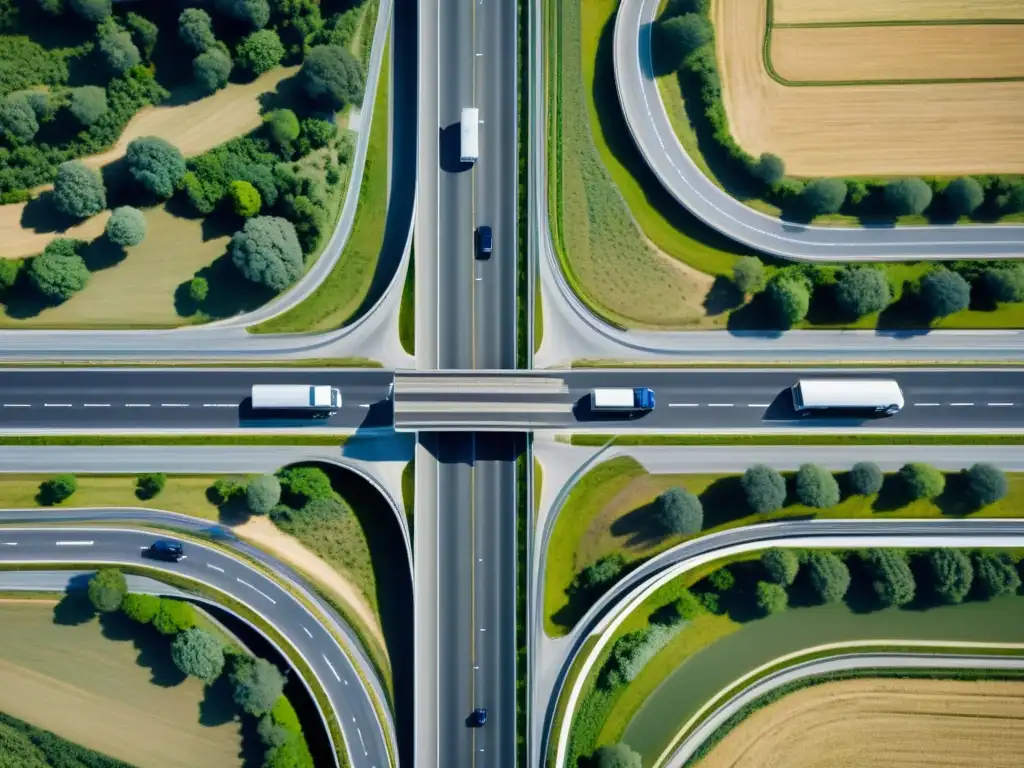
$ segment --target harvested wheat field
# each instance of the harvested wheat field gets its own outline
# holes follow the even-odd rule
[[[1024,764],[1024,682],[863,679],[825,683],[792,693],[758,711],[740,723],[700,762],[701,768],[931,768],[943,766],[962,768],[1007,768]]]
[[[787,81],[875,81],[1024,78],[1024,24],[991,25],[923,25],[868,27],[789,27],[773,28],[769,61],[778,75]]]
[[[1016,0],[774,0],[774,24],[876,22],[893,21],[982,20],[1024,20],[1024,3]]]
[[[770,151],[784,158],[789,173],[796,176],[893,175],[954,175],[976,173],[1024,173],[1024,143],[1018,139],[1024,128],[1024,82],[849,86],[783,86],[768,75],[763,62],[763,38],[766,28],[766,0],[714,0],[713,9],[724,102],[734,137],[743,148],[754,155]]]

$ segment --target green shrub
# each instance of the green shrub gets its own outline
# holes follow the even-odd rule
[[[251,183],[244,181],[232,181],[230,185],[230,194],[234,212],[242,217],[249,218],[259,213],[262,203],[259,193]]]
[[[926,560],[931,578],[933,590],[936,597],[941,603],[956,604],[962,602],[970,592],[974,579],[974,569],[970,559],[964,552],[955,549],[937,548],[930,550],[926,556]]]
[[[785,479],[774,469],[765,465],[756,465],[746,470],[741,479],[741,484],[747,504],[753,512],[761,514],[769,513],[782,508],[786,499],[786,486]]]
[[[175,637],[171,647],[171,654],[174,664],[183,674],[197,678],[209,685],[215,681],[223,672],[225,661],[223,645],[216,637],[202,629],[194,627],[183,631]]]
[[[851,492],[858,495],[873,495],[880,491],[884,482],[884,474],[878,465],[872,462],[858,462],[851,469],[847,477]]]
[[[105,233],[110,241],[123,247],[131,247],[139,245],[145,238],[147,231],[147,224],[144,214],[138,209],[127,206],[122,206],[113,210],[105,225]]]
[[[789,586],[793,584],[799,572],[800,565],[798,556],[792,549],[772,548],[764,552],[761,556],[761,562],[770,581],[783,586]]]
[[[88,127],[97,121],[107,110],[107,104],[106,91],[102,88],[95,86],[83,86],[72,90],[69,107],[71,113],[81,125]]]
[[[838,484],[830,471],[819,465],[807,463],[801,466],[795,475],[795,493],[798,500],[806,506],[817,508],[826,508],[834,506],[839,503],[840,495]]]
[[[313,759],[311,755],[296,712],[286,697],[282,695],[275,703],[270,712],[259,719],[258,732],[265,747],[264,768],[313,768]]]
[[[774,187],[780,183],[785,178],[785,165],[783,160],[775,154],[765,152],[761,154],[757,162],[751,169],[753,176],[763,183],[767,187]]]
[[[293,224],[286,219],[272,216],[259,216],[247,220],[242,230],[232,237],[230,247],[232,261],[245,278],[279,292],[285,290],[301,276],[304,268],[303,253]]]
[[[626,744],[622,742],[599,747],[592,756],[588,764],[596,768],[642,768],[641,756]]]
[[[101,52],[108,67],[117,75],[121,75],[140,63],[141,55],[129,32],[120,26],[112,19],[108,19],[100,27],[98,31],[98,47]]]
[[[713,39],[714,33],[711,23],[704,15],[689,13],[663,20],[657,28],[659,48],[661,52],[660,58],[664,61],[666,69],[677,70],[683,67],[689,55]]]
[[[278,146],[288,145],[299,137],[300,131],[300,124],[294,112],[289,109],[280,109],[269,113],[264,118],[271,137]]]
[[[278,504],[281,498],[282,489],[280,480],[275,475],[259,475],[250,480],[246,490],[247,508],[254,514],[267,514]]]
[[[699,498],[692,493],[682,488],[677,487],[668,489],[658,496],[653,505],[654,518],[661,530],[668,534],[683,534],[690,535],[700,531],[703,523],[703,509]]]
[[[655,624],[620,637],[613,645],[610,656],[602,670],[604,687],[609,690],[624,686],[633,681],[654,656],[665,647],[678,633],[684,624],[675,625]]]
[[[887,183],[883,196],[887,207],[894,216],[915,215],[923,213],[931,203],[933,195],[931,188],[922,180],[918,178],[905,178]]]
[[[363,97],[364,73],[361,63],[344,47],[334,45],[314,46],[306,55],[300,73],[300,80],[308,96],[315,101],[328,108],[337,111],[349,104],[359,103]]]
[[[231,477],[216,479],[210,489],[215,500],[215,503],[224,504],[245,493],[247,485],[247,480]]]
[[[7,291],[14,287],[21,272],[24,262],[18,259],[0,259],[0,291]]]
[[[102,177],[98,171],[88,167],[79,161],[68,161],[59,166],[54,184],[53,197],[55,205],[59,211],[75,218],[85,218],[95,215],[106,207],[106,193]]]
[[[966,494],[968,502],[976,509],[990,505],[1004,498],[1008,492],[1008,483],[1006,475],[1002,470],[992,464],[982,463],[977,463],[964,471],[966,482]]]
[[[62,474],[46,480],[41,483],[39,495],[41,500],[44,505],[50,505],[63,502],[72,496],[77,489],[77,478],[72,474]]]
[[[1024,301],[1024,266],[1017,264],[1004,267],[991,267],[984,270],[981,276],[981,282],[985,290],[995,301],[1016,303]]]
[[[749,294],[759,292],[765,286],[765,274],[763,262],[755,256],[742,256],[734,263],[732,279],[735,286],[742,294]]]
[[[872,579],[872,588],[880,606],[885,607],[904,605],[912,601],[916,591],[916,582],[904,552],[893,549],[872,549],[860,555]]]
[[[939,470],[932,466],[924,463],[908,463],[899,469],[899,476],[909,500],[935,499],[943,492],[945,485],[945,477]]]
[[[892,302],[892,291],[886,273],[879,269],[871,267],[843,269],[837,281],[835,294],[837,303],[842,312],[850,317],[858,318],[883,310]]]
[[[788,595],[784,587],[777,583],[760,581],[756,585],[755,593],[758,610],[764,615],[771,615],[785,610],[788,605]]]
[[[46,298],[53,301],[64,301],[85,287],[88,282],[90,274],[84,261],[77,251],[80,241],[58,238],[48,243],[41,255],[32,259],[29,265],[28,272],[30,281],[36,290]]]
[[[131,35],[133,42],[147,61],[151,56],[157,42],[159,31],[157,25],[146,18],[133,12],[129,12],[125,17],[125,24]]]
[[[40,129],[35,113],[26,99],[9,97],[0,104],[0,134],[11,144],[30,143]]]
[[[810,304],[810,292],[804,282],[796,279],[782,277],[770,282],[767,289],[767,296],[780,326],[784,328],[789,328],[806,318]]]
[[[197,56],[193,61],[193,76],[196,82],[207,94],[211,94],[222,88],[227,84],[232,66],[231,58],[220,48],[213,47]]]
[[[952,213],[957,217],[969,215],[975,212],[984,202],[985,194],[982,185],[975,179],[971,177],[960,177],[949,183],[944,191],[946,203]]]
[[[139,475],[136,481],[136,494],[143,499],[151,499],[160,493],[164,488],[166,484],[166,476],[162,473],[144,473]]]
[[[849,588],[851,579],[848,567],[838,556],[829,552],[813,552],[808,555],[805,567],[809,583],[817,599],[822,603],[833,603],[842,600]]]
[[[231,19],[253,28],[262,28],[268,23],[270,16],[270,7],[267,0],[216,0],[215,5],[218,11]]]
[[[262,74],[279,65],[285,54],[285,50],[276,31],[269,29],[264,29],[253,33],[244,39],[239,45],[236,51],[236,62],[244,69],[255,76]]]
[[[198,304],[206,300],[209,292],[209,286],[206,278],[200,277],[194,277],[189,284],[189,296],[192,301]]]
[[[196,616],[193,606],[189,603],[170,598],[160,598],[160,605],[156,616],[153,621],[154,626],[161,634],[172,636],[196,626]]]
[[[163,138],[151,136],[138,138],[131,141],[126,150],[126,160],[128,168],[133,178],[149,191],[163,199],[171,197],[186,171],[186,163],[179,149]]]
[[[621,576],[626,564],[625,558],[619,554],[611,554],[603,557],[582,569],[575,577],[566,591],[572,601],[584,605],[592,604],[612,586]]]
[[[121,606],[123,600],[127,593],[127,585],[125,576],[121,571],[115,568],[105,568],[97,571],[89,580],[87,591],[90,602],[97,611],[106,613],[118,610]]]
[[[282,486],[285,502],[291,506],[298,507],[310,501],[321,499],[331,499],[336,498],[330,479],[326,473],[318,467],[303,466],[286,468],[277,473]]]
[[[938,267],[933,269],[921,279],[920,294],[923,303],[931,318],[941,318],[969,308],[970,302],[970,285],[964,277],[957,273],[943,267]]]
[[[838,213],[846,199],[847,187],[843,180],[830,178],[817,178],[806,184],[800,198],[801,207],[810,216],[826,215]]]
[[[94,24],[99,24],[110,17],[112,13],[112,4],[111,0],[66,0],[66,7],[85,21]]]
[[[199,8],[186,8],[180,15],[178,21],[178,34],[183,43],[197,53],[204,52],[213,46],[216,40],[212,27],[212,20],[207,12]]]
[[[241,709],[251,715],[260,716],[270,711],[283,692],[284,678],[275,666],[263,658],[238,657],[229,675],[234,691],[234,699]]]
[[[1004,553],[981,552],[975,554],[974,561],[975,582],[979,593],[982,597],[987,599],[998,596],[1015,594],[1022,584],[1016,564]]]
[[[121,611],[131,620],[141,624],[150,624],[158,614],[160,606],[160,600],[157,596],[137,593],[127,593],[121,603]]]
[[[735,576],[729,567],[725,565],[711,572],[705,579],[706,583],[713,589],[720,594],[724,594],[734,588],[736,583]]]

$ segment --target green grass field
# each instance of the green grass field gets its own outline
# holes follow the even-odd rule
[[[869,518],[874,519],[959,517],[970,513],[957,494],[957,473],[947,473],[947,490],[938,499],[905,503],[890,480],[879,495],[845,497],[837,506],[818,510],[791,502],[774,514],[749,514],[739,483],[740,474],[649,474],[640,463],[629,457],[618,457],[597,465],[583,476],[570,493],[555,524],[549,544],[545,578],[545,631],[552,636],[564,635],[578,619],[581,606],[571,606],[565,593],[577,572],[605,555],[620,553],[629,561],[645,560],[692,537],[662,534],[652,522],[650,504],[665,489],[679,485],[700,497],[704,508],[704,523],[700,535],[736,527],[789,518]],[[1004,499],[972,514],[985,517],[1017,517],[1024,497],[1024,473],[1008,473],[1009,492]],[[963,464],[971,464],[967,453]]]
[[[118,614],[97,618],[81,610],[79,601],[28,601],[0,602],[0,710],[66,739],[137,766],[188,765],[196,768],[252,765],[259,763],[260,746],[253,740],[242,741],[241,726],[229,689],[219,685],[206,690],[199,680],[183,677],[171,661],[168,641],[149,627],[135,625]],[[169,761],[168,745],[173,745],[173,760]]]
[[[387,64],[390,50],[386,47],[384,55],[385,64],[378,82],[363,178],[352,232],[335,267],[308,298],[285,313],[248,329],[252,333],[290,333],[328,331],[344,326],[360,309],[371,287],[384,237],[388,203],[388,171],[389,81]]]

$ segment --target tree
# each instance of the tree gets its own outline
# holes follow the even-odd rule
[[[254,514],[267,514],[279,503],[281,496],[281,483],[275,475],[266,474],[255,477],[249,481],[246,490],[246,500],[248,509]]]
[[[862,554],[862,558],[872,578],[872,589],[881,607],[904,605],[912,601],[916,590],[916,583],[905,553],[894,549],[872,549]]]
[[[918,178],[907,178],[889,182],[886,186],[884,192],[885,205],[894,216],[915,215],[923,213],[931,203],[933,195],[931,188],[922,180]]]
[[[285,50],[277,33],[269,28],[252,33],[241,42],[236,50],[236,62],[243,68],[255,76],[262,74],[279,65],[285,54]]]
[[[784,587],[779,584],[770,582],[759,581],[756,586],[755,592],[756,596],[756,605],[763,615],[771,615],[785,610],[788,605],[788,595]]]
[[[317,118],[304,118],[300,124],[300,133],[302,140],[308,144],[308,148],[302,155],[312,150],[326,147],[337,134],[337,126],[329,121]]]
[[[147,231],[146,219],[141,211],[133,207],[127,206],[122,206],[114,209],[105,226],[105,232],[108,238],[116,244],[125,247],[131,247],[140,244],[145,238]]]
[[[147,60],[152,54],[158,39],[159,30],[156,24],[142,16],[130,11],[125,18],[125,23],[136,46]]]
[[[62,474],[46,480],[41,483],[39,495],[41,500],[44,505],[50,505],[62,502],[71,497],[77,489],[77,478],[72,474]]]
[[[1021,585],[1021,580],[1015,563],[1004,553],[981,552],[975,554],[974,559],[975,582],[981,597],[988,599],[994,597],[1016,593]]]
[[[931,318],[941,318],[968,308],[970,304],[970,283],[961,275],[943,267],[938,267],[933,269],[922,278],[920,285],[920,297]]]
[[[127,593],[122,601],[120,610],[130,619],[141,624],[150,624],[155,618],[160,608],[160,599],[153,595],[134,593]]]
[[[219,11],[232,19],[257,29],[264,27],[268,23],[270,16],[270,8],[267,0],[216,0],[216,6]]]
[[[736,579],[734,574],[728,566],[724,565],[711,572],[706,579],[708,585],[713,589],[720,594],[724,594],[734,588],[736,584]]]
[[[179,37],[185,45],[197,53],[204,52],[213,46],[216,41],[212,26],[212,19],[206,11],[198,8],[186,8],[178,17],[178,33]]]
[[[64,0],[37,0],[38,5],[42,11],[51,16],[60,16],[64,11]]]
[[[136,481],[136,495],[143,499],[151,499],[160,493],[166,485],[166,476],[162,473],[144,473],[139,475]]]
[[[118,25],[113,19],[109,19],[99,27],[99,48],[102,53],[107,64],[114,73],[121,75],[141,62],[141,54],[133,41],[130,33]]]
[[[226,86],[231,70],[232,64],[228,55],[219,48],[212,48],[198,55],[193,61],[193,76],[196,81],[209,95]]]
[[[590,762],[594,768],[642,768],[641,756],[624,743],[620,742],[615,744],[601,746],[594,752]]]
[[[13,144],[30,142],[35,136],[39,129],[37,117],[28,101],[24,99],[9,97],[0,104],[0,131],[7,141]]]
[[[830,552],[813,552],[807,557],[806,570],[811,587],[820,602],[825,603],[836,603],[844,597],[849,588],[851,579],[848,567],[838,556]]]
[[[171,647],[171,654],[173,662],[182,673],[199,679],[208,685],[214,682],[221,674],[224,668],[225,660],[223,646],[219,640],[207,631],[194,627],[182,632],[175,637]]]
[[[981,279],[982,286],[993,300],[1000,302],[1024,302],[1024,266],[1017,264],[1004,267],[989,267],[982,272]]]
[[[764,552],[761,557],[761,562],[770,581],[785,586],[789,586],[793,584],[799,571],[799,558],[792,549],[773,548]]]
[[[776,317],[783,328],[789,328],[805,318],[809,309],[810,299],[810,292],[804,281],[790,277],[784,277],[770,282],[767,291],[768,298],[774,310]]]
[[[969,594],[974,578],[974,569],[969,557],[960,550],[943,548],[929,550],[926,559],[934,593],[939,601],[948,604],[959,604]]]
[[[1007,477],[1003,471],[994,465],[986,463],[976,463],[964,472],[966,483],[966,498],[975,510],[994,503],[1005,497],[1008,491]]]
[[[741,293],[746,294],[756,293],[764,287],[765,281],[764,263],[755,256],[742,256],[734,265],[732,279],[735,286]]]
[[[621,554],[606,555],[582,569],[574,578],[572,583],[567,591],[573,600],[583,603],[593,602],[617,581],[625,565],[625,559]]]
[[[999,201],[1000,209],[1003,214],[1010,214],[1024,212],[1024,182],[1018,182],[1012,186],[1006,194],[1000,197]]]
[[[77,252],[79,241],[58,238],[48,243],[41,255],[31,260],[28,272],[30,281],[37,291],[48,299],[59,302],[66,300],[85,287],[88,282],[90,274],[85,262]]]
[[[358,103],[363,97],[364,74],[361,63],[345,47],[334,45],[315,46],[307,53],[300,72],[300,80],[309,97],[324,106],[336,111],[348,104]]]
[[[104,612],[111,612],[119,609],[127,592],[127,585],[125,576],[121,571],[115,568],[105,568],[99,570],[89,579],[87,592],[90,602],[97,611]]]
[[[248,218],[254,216],[259,213],[262,203],[259,193],[252,184],[246,181],[231,181],[229,191],[232,201],[233,210],[239,215]]]
[[[841,270],[836,286],[835,293],[837,304],[847,316],[857,318],[880,311],[892,302],[892,290],[886,275],[882,270],[871,267],[860,267]]]
[[[0,293],[10,290],[15,285],[24,265],[24,261],[17,259],[0,259]]]
[[[949,183],[944,191],[945,200],[951,212],[958,217],[971,214],[981,206],[985,198],[984,188],[974,177],[960,177]]]
[[[209,287],[208,282],[205,278],[196,276],[189,282],[189,296],[193,302],[199,304],[206,300],[209,292]]]
[[[112,5],[111,0],[66,0],[67,6],[77,15],[84,20],[90,23],[99,24],[110,17],[112,13]]]
[[[662,59],[665,63],[665,68],[674,71],[682,68],[689,55],[713,39],[713,28],[707,17],[696,13],[689,13],[667,19],[658,25],[658,41]]]
[[[324,471],[318,467],[301,466],[286,468],[278,473],[282,486],[288,493],[290,506],[300,506],[312,500],[336,498],[330,479]]]
[[[153,621],[154,626],[161,634],[172,636],[196,626],[196,618],[194,610],[189,603],[169,598],[161,598],[159,610]]]
[[[783,180],[785,176],[785,166],[784,162],[781,158],[774,154],[766,152],[761,154],[757,161],[751,168],[751,172],[755,178],[759,180],[768,187],[773,187]]]
[[[106,207],[106,194],[102,177],[99,171],[88,167],[80,161],[67,161],[58,166],[53,193],[54,204],[62,213],[77,218],[86,218],[98,213]]]
[[[236,233],[232,238],[230,247],[233,263],[247,279],[279,292],[290,286],[302,274],[303,268],[302,250],[293,225],[283,218],[270,216],[258,216],[248,220],[241,231]]]
[[[703,511],[701,503],[698,497],[692,493],[680,487],[675,487],[667,490],[658,496],[654,503],[654,518],[662,530],[669,534],[691,534],[699,532],[703,522]]]
[[[54,100],[49,92],[33,90],[17,94],[11,97],[16,99],[25,101],[32,110],[37,120],[41,123],[51,120],[54,115],[56,107]]]
[[[847,477],[851,493],[859,495],[872,495],[877,493],[881,490],[884,480],[884,474],[878,465],[872,462],[858,462],[851,469]]]
[[[810,216],[826,215],[838,213],[846,199],[847,187],[844,180],[831,178],[818,178],[808,183],[804,188],[800,198],[800,204],[803,210]]]
[[[107,99],[106,92],[103,88],[96,86],[85,86],[72,89],[69,107],[70,112],[82,126],[87,127],[91,125],[107,111]]]
[[[831,472],[819,465],[808,463],[802,465],[798,470],[795,477],[795,494],[798,500],[806,506],[817,508],[826,508],[834,506],[840,502],[840,492],[838,484]]]
[[[263,658],[239,657],[230,675],[230,680],[234,688],[234,700],[244,711],[252,715],[259,716],[269,711],[283,691],[284,678],[275,666]]]
[[[924,463],[909,463],[901,467],[898,474],[909,500],[933,499],[943,492],[945,485],[945,477],[939,470],[932,466]]]
[[[786,483],[784,478],[774,469],[765,465],[756,465],[746,470],[741,479],[741,484],[747,504],[753,512],[762,514],[772,512],[782,508],[786,499]]]
[[[163,199],[170,198],[187,170],[184,158],[176,146],[160,137],[151,136],[134,139],[130,142],[126,151],[126,161],[131,175],[150,192]]]
[[[294,112],[289,109],[278,109],[265,116],[264,121],[273,140],[279,145],[284,145],[294,141],[298,138],[300,131],[300,124]]]

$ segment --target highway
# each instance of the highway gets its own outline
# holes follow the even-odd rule
[[[676,137],[652,74],[651,35],[660,4],[659,0],[622,0],[616,19],[614,38],[614,64],[616,84],[623,111],[634,140],[650,168],[675,199],[705,223],[734,240],[769,254],[806,261],[905,260],[993,258],[1024,258],[1024,226],[1008,225],[843,228],[811,226],[772,217],[751,209],[720,188],[699,169]]]
[[[260,615],[280,632],[313,670],[329,699],[336,718],[345,738],[345,748],[353,765],[369,768],[382,768],[391,764],[381,725],[359,678],[347,657],[321,623],[289,592],[244,562],[207,546],[191,543],[187,545],[186,558],[174,565],[144,558],[144,552],[155,538],[152,532],[128,529],[78,527],[63,525],[58,528],[35,527],[29,528],[5,527],[0,530],[0,563],[45,565],[50,563],[139,564],[194,579],[229,595]]]

